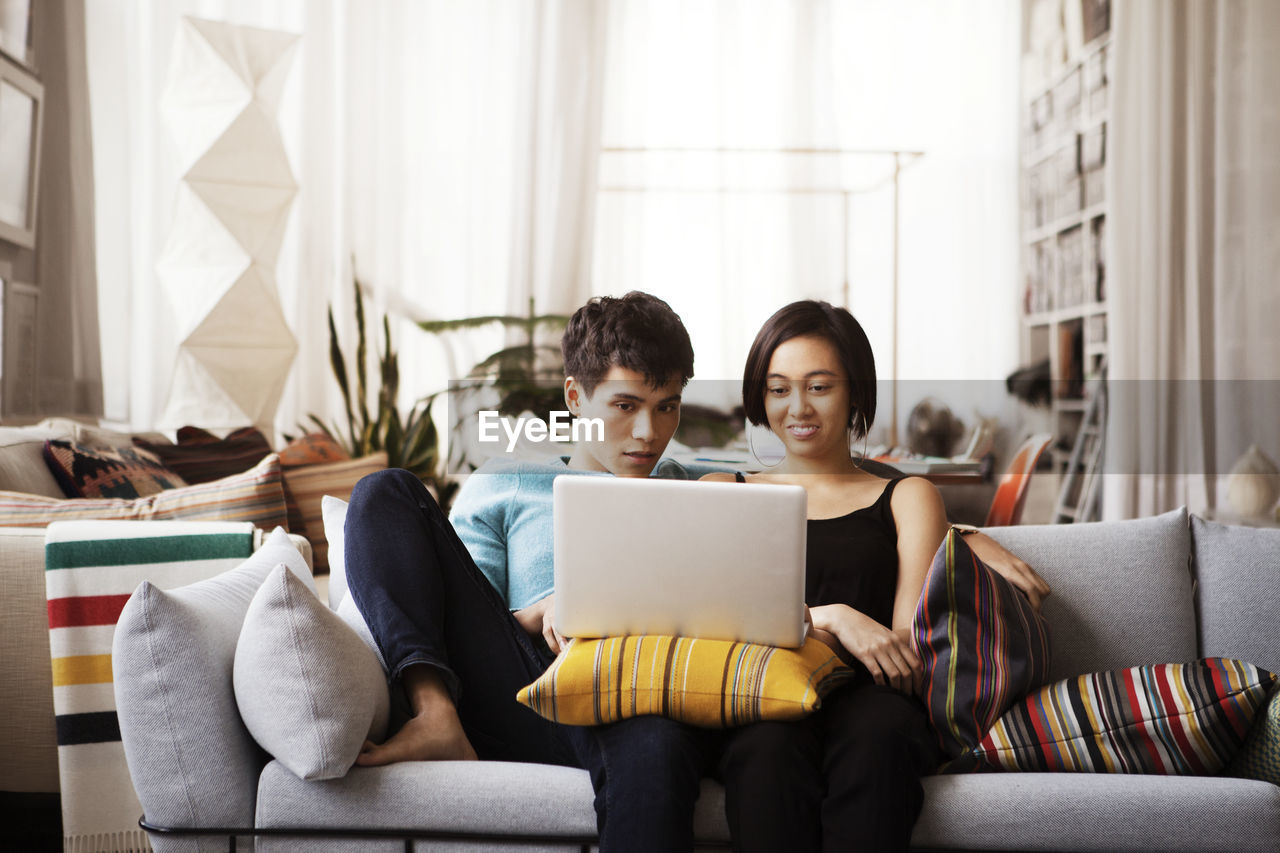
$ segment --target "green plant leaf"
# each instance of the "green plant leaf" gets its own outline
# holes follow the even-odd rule
[[[349,434],[354,442],[355,430],[347,369],[337,333],[331,305],[328,309],[328,322],[330,337],[330,357],[331,367],[340,389],[343,400],[345,413],[347,418]],[[349,453],[352,447],[347,447]]]
[[[361,439],[360,446],[366,450],[369,446],[369,431],[371,427],[367,395],[367,341],[362,290],[358,278],[355,283],[355,309],[358,332],[356,352],[356,390],[358,421]]]
[[[560,348],[547,345],[533,345],[526,343],[505,348],[490,355],[474,366],[470,372],[471,376],[491,376],[495,374],[502,378],[515,378],[533,381],[540,374],[556,376],[561,372],[561,368],[538,370],[536,366],[537,353],[543,353],[555,356],[560,355]]]

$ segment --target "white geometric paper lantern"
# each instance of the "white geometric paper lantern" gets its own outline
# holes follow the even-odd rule
[[[286,323],[276,287],[275,270],[289,212],[297,187],[275,116],[298,39],[297,35],[186,17],[180,26],[161,112],[177,144],[183,175],[178,191],[170,234],[156,268],[177,314],[180,340],[169,397],[159,426],[175,427],[187,424],[216,427],[254,425],[269,433],[298,346]]]

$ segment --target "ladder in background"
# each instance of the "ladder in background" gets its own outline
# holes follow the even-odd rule
[[[1064,476],[1053,514],[1053,523],[1085,522],[1097,519],[1101,480],[1099,476],[1104,446],[1107,406],[1106,366],[1103,362],[1097,377],[1086,384],[1087,405]]]

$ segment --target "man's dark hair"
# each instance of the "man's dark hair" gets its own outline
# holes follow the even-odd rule
[[[793,338],[808,336],[822,337],[834,346],[849,383],[850,407],[848,425],[854,432],[854,439],[864,438],[874,420],[876,409],[876,380],[874,358],[870,343],[863,329],[850,312],[823,301],[803,300],[785,306],[768,319],[757,335],[750,349],[744,371],[742,392],[746,417],[755,425],[767,425],[768,421],[764,401],[769,364],[775,350],[783,343]]]
[[[561,341],[566,376],[574,376],[589,397],[613,365],[639,372],[656,389],[678,373],[682,388],[693,374],[693,351],[689,336],[680,318],[665,301],[641,291],[632,291],[621,297],[595,297],[575,312],[568,324]]]

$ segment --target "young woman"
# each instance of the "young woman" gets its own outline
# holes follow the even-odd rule
[[[876,382],[873,354],[865,332],[849,312],[822,302],[800,301],[780,309],[760,330],[749,352],[742,384],[747,419],[767,427],[783,441],[787,455],[777,466],[756,475],[712,474],[705,479],[801,485],[808,493],[808,559],[805,589],[815,635],[840,653],[860,675],[827,697],[819,711],[799,723],[760,722],[728,733],[718,770],[726,789],[726,809],[735,850],[906,849],[924,797],[919,777],[934,770],[941,758],[923,707],[913,693],[923,670],[911,642],[910,626],[929,566],[949,527],[938,490],[923,478],[886,479],[864,470],[850,451],[851,442],[864,438],[876,412]],[[969,540],[975,551],[1038,602],[1049,589],[1034,572],[987,537],[977,533]]]

